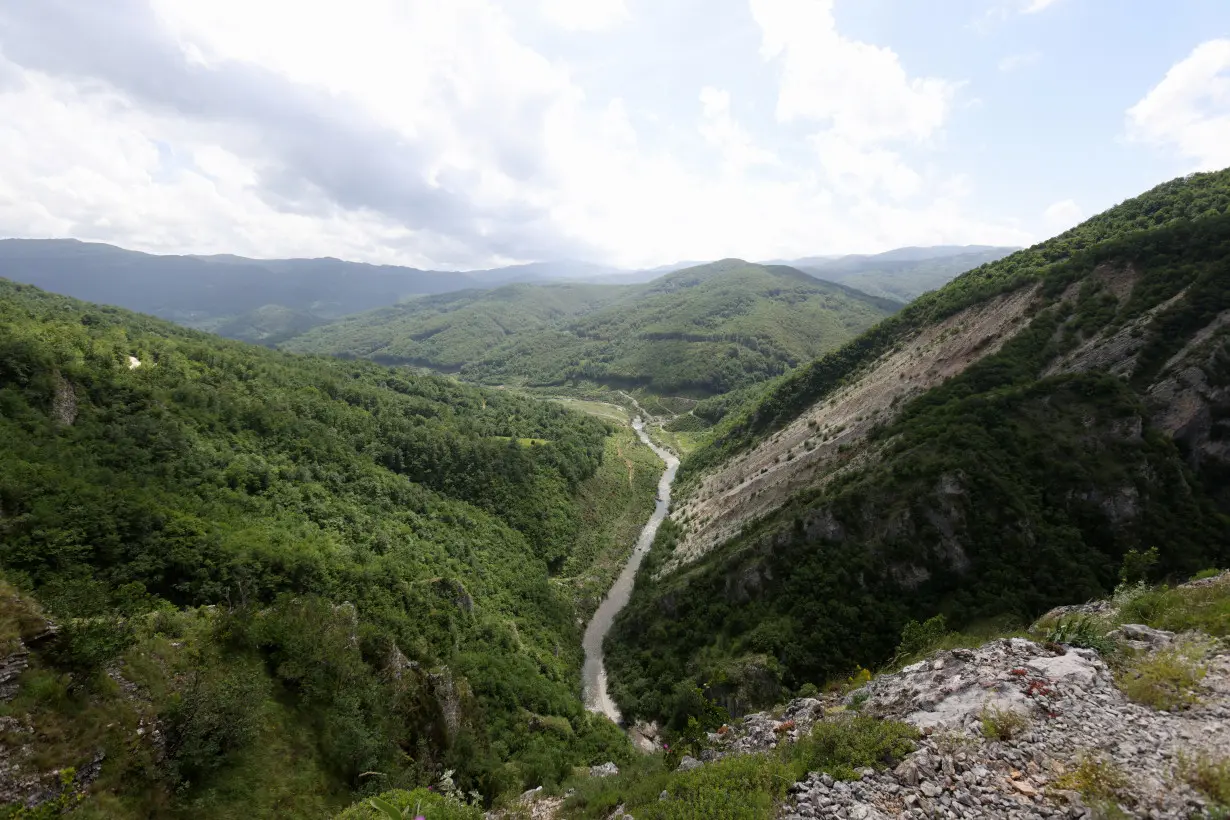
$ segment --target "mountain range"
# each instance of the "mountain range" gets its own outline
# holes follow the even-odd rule
[[[86,300],[128,308],[233,338],[273,345],[342,316],[392,305],[417,296],[522,283],[569,281],[614,284],[640,284],[694,264],[679,263],[636,272],[582,261],[552,261],[465,272],[432,271],[400,266],[364,264],[333,259],[253,259],[229,255],[199,256],[146,254],[98,243],[63,240],[0,239],[0,276]],[[869,271],[868,287],[887,288],[882,294],[901,301],[901,293],[911,293],[922,286],[912,271],[916,266],[928,271],[938,265],[956,275],[970,259],[947,265],[931,261],[929,249],[905,249],[888,253],[895,268],[888,272],[875,257],[860,257],[843,268],[842,276]],[[940,256],[969,256],[964,248],[946,248]],[[889,288],[879,281],[886,274],[898,283]]]
[[[787,266],[764,266],[731,259],[672,272],[647,284],[622,286],[585,284],[518,285],[425,297],[321,326],[282,345],[292,351],[373,358],[387,364],[413,364],[453,372],[474,382],[542,387],[586,383],[615,388],[643,388],[653,393],[703,396],[737,389],[776,376],[843,343],[898,308],[898,303],[813,277]]]

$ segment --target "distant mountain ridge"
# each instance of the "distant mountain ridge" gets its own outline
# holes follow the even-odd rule
[[[643,387],[657,393],[714,394],[737,389],[784,373],[787,369],[841,343],[897,309],[898,304],[839,284],[820,281],[794,268],[727,259],[670,273],[645,284],[620,286],[583,283],[519,284],[497,289],[430,296],[324,325],[286,342],[285,349],[310,353],[365,357],[388,363],[408,363],[459,373],[465,378],[482,383],[546,386],[590,382],[611,387]]]
[[[454,272],[352,262],[329,257],[312,259],[255,259],[232,255],[157,255],[71,239],[0,239],[0,276],[81,299],[149,313],[186,325],[242,340],[274,345],[342,316],[393,305],[413,297],[521,283],[581,282],[591,284],[642,284],[704,262],[677,262],[639,271],[576,260],[545,261],[484,270]],[[942,260],[954,247],[938,249],[902,249],[871,257],[809,258],[793,265],[821,279],[833,280],[902,303],[981,260],[963,255],[960,262],[946,263]],[[835,260],[843,263],[835,268],[825,267]],[[912,266],[927,267],[920,274]]]
[[[1014,247],[970,245],[960,246],[907,247],[891,250],[880,254],[809,257],[779,262],[802,270],[818,278],[843,284],[873,295],[891,299],[904,304],[931,290],[941,287],[957,275],[1002,258],[1018,250]]]

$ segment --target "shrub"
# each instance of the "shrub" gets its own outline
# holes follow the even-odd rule
[[[1114,640],[1106,637],[1104,625],[1095,619],[1085,615],[1079,615],[1060,619],[1045,633],[1044,641],[1076,647],[1093,649],[1104,657],[1114,654],[1118,648]]]
[[[774,815],[774,801],[783,798],[792,780],[788,770],[781,762],[764,755],[741,755],[724,759],[674,776],[666,789],[668,800],[655,800],[633,812],[630,804],[629,811],[642,820],[698,820],[702,818],[720,820],[770,820]]]
[[[161,716],[166,729],[166,753],[177,779],[193,781],[210,771],[221,767],[230,755],[247,745],[258,734],[261,713],[269,693],[269,683],[257,664],[241,662],[223,667],[198,663],[194,665],[182,689],[174,694]]]
[[[411,791],[397,790],[381,794],[378,799],[410,819],[420,815],[429,820],[482,820],[482,811],[422,788]],[[389,820],[388,814],[365,800],[353,805],[337,816],[335,820]]]
[[[1024,713],[1011,708],[1001,709],[989,704],[982,710],[981,721],[984,737],[1004,741],[1010,740],[1022,733],[1028,726],[1030,722],[1028,717]]]
[[[903,629],[901,635],[901,639],[896,651],[895,660],[901,660],[928,652],[938,644],[948,633],[945,619],[943,615],[937,615],[920,624],[917,620],[910,620]]]
[[[1126,773],[1113,762],[1086,752],[1075,767],[1055,781],[1055,786],[1059,789],[1075,791],[1089,804],[1105,813],[1114,808],[1116,803],[1129,797],[1128,788],[1130,782]]]
[[[1223,811],[1230,811],[1230,758],[1215,759],[1205,752],[1194,757],[1181,756],[1179,762],[1178,777],[1201,793]]]
[[[1131,549],[1125,554],[1120,571],[1120,585],[1129,586],[1146,582],[1159,560],[1159,555],[1157,547],[1151,547],[1143,553],[1136,549]]]
[[[916,729],[908,724],[864,716],[840,717],[816,723],[808,735],[784,750],[793,764],[797,776],[802,777],[806,772],[821,771],[839,779],[856,779],[859,770],[868,767],[880,769],[890,766],[914,749],[919,735]]]
[[[1117,675],[1117,682],[1120,688],[1129,699],[1156,709],[1166,711],[1181,709],[1199,702],[1199,686],[1206,673],[1206,668],[1191,656],[1192,651],[1190,647],[1170,649],[1135,658],[1125,664]]]

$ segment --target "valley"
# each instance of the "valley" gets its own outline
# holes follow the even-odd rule
[[[1104,597],[1133,584],[1170,584],[1230,561],[1230,171],[1170,181],[1025,251],[910,248],[909,275],[893,286],[894,259],[810,260],[817,270],[729,259],[671,270],[645,281],[482,282],[494,286],[395,296],[346,316],[276,304],[192,321],[161,303],[178,320],[263,341],[259,346],[0,279],[0,777],[0,802],[104,817],[376,816],[368,799],[380,793],[404,809],[426,804],[441,817],[602,816],[631,801],[644,816],[677,799],[683,817],[719,815],[708,800],[754,801],[756,819],[828,798],[819,773],[869,770],[927,747],[893,705],[902,662],[916,655],[985,664],[1050,665],[1057,645],[1109,646],[1035,622],[1052,607]],[[815,733],[856,731],[883,754],[860,763],[824,763]],[[1118,704],[1118,655],[1088,660],[1100,693]],[[1198,624],[1212,638],[1226,634],[1219,597]],[[816,278],[826,270],[864,278],[869,291]],[[1007,807],[1018,798],[983,780],[981,796]],[[935,291],[911,290],[956,268],[966,271]],[[1170,808],[1170,792],[1154,790],[1131,799]],[[897,804],[871,791],[850,807]],[[770,721],[760,711],[785,703],[792,718]],[[87,263],[89,287],[101,292],[109,282]],[[1167,629],[1161,615],[1141,610],[1140,620]],[[944,642],[983,647],[966,658]],[[865,686],[871,709],[848,700]],[[1054,766],[1078,765],[1064,750]]]

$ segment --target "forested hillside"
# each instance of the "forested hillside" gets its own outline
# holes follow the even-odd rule
[[[629,287],[586,285],[521,286],[484,293],[424,299],[318,328],[284,345],[290,350],[372,358],[457,370],[464,379],[485,383],[526,385],[536,387],[586,383],[619,388],[639,387],[658,394],[712,395],[734,390],[773,377],[847,341],[897,308],[897,303],[816,279],[789,267],[753,265],[739,260],[727,260],[671,273],[646,285]]]
[[[0,714],[5,763],[28,790],[55,788],[59,769],[91,792],[76,814],[87,817],[199,816],[204,817],[320,816],[365,792],[432,783],[448,768],[461,788],[490,796],[560,779],[574,766],[623,759],[627,743],[611,723],[582,711],[579,624],[612,559],[651,505],[658,465],[624,456],[631,435],[556,405],[357,362],[304,358],[224,340],[116,309],[87,304],[0,279],[0,658],[6,663]]]
[[[685,462],[687,498],[663,529],[608,645],[614,693],[626,714],[683,720],[695,705],[691,685],[703,682],[710,696],[737,710],[771,702],[787,691],[883,663],[891,656],[906,623],[942,613],[954,627],[1024,625],[1052,605],[1085,600],[1111,590],[1125,554],[1157,547],[1156,577],[1181,577],[1230,558],[1230,171],[1180,178],[1123,204],[1048,242],[972,271],[778,384],[748,410],[722,423],[717,439]]]

